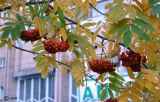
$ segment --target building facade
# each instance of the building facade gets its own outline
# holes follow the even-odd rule
[[[76,102],[77,98],[75,96],[77,95],[76,90],[75,84],[73,84],[72,78],[69,71],[66,75],[62,75],[61,69],[55,70],[54,70],[48,74],[50,75],[44,79],[40,77],[40,73],[35,70],[35,66],[33,58],[34,58],[34,55],[18,50],[13,48],[13,49],[9,51],[5,46],[4,48],[0,48],[0,78],[0,100],[3,102],[3,101],[10,102]],[[28,45],[22,48],[26,48],[30,45]]]

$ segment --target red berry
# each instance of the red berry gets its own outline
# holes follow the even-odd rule
[[[91,70],[100,74],[108,72],[116,71],[115,70],[116,65],[115,64],[110,62],[110,61],[103,60],[101,59],[102,60],[96,59],[89,61],[90,68],[93,69]]]
[[[36,41],[40,39],[41,39],[41,37],[39,33],[39,30],[37,29],[34,29],[30,30],[26,30],[21,32],[21,39],[24,41]]]
[[[105,102],[117,102],[119,101],[115,98],[110,98],[104,101]]]
[[[49,40],[43,42],[45,50],[50,53],[54,53],[53,54],[57,52],[64,52],[68,50],[69,48],[69,44],[66,42],[62,42],[64,41],[57,42]]]
[[[123,51],[121,55],[120,55],[122,62],[122,66],[129,67],[131,68],[133,72],[140,72],[141,70],[141,63],[142,55],[141,57],[139,53],[137,53],[130,51],[126,51],[126,53],[124,52]],[[146,57],[143,57],[143,61],[145,64],[147,60]]]

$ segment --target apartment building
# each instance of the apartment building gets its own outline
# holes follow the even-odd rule
[[[57,70],[53,70],[45,79],[41,78],[40,73],[35,70],[34,55],[23,51],[19,50],[13,48],[12,50],[8,50],[7,47],[3,47],[5,48],[0,48],[0,78],[0,99],[7,102],[77,102],[77,89],[71,76],[70,72],[66,72],[68,73],[66,75],[62,75],[61,69]],[[29,49],[30,48],[30,44],[22,44],[21,48]],[[63,55],[57,55],[60,57],[57,59],[61,60],[59,59],[66,57]]]

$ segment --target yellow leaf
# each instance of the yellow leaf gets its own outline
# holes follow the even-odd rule
[[[141,94],[140,92],[137,88],[135,84],[134,84],[130,90],[131,93],[133,93],[139,97],[143,98],[142,92]]]
[[[141,77],[139,77],[135,79],[135,83],[139,86],[139,89],[140,87],[142,91],[144,87],[144,82],[141,82],[143,81],[139,78]]]
[[[62,70],[61,70],[63,75],[66,75],[67,73],[67,69],[66,68],[62,66]]]
[[[145,73],[152,75],[157,75],[157,72],[155,70],[147,69],[142,69],[142,72]]]
[[[86,27],[95,26],[97,24],[94,22],[88,22],[84,24],[81,26]]]
[[[96,80],[96,85],[98,81],[101,80],[103,83],[104,78],[106,75],[106,73],[101,73],[103,74],[100,74]]]
[[[95,41],[98,34],[101,28],[99,27],[95,32],[93,36],[92,37],[92,41]]]
[[[110,55],[112,57],[118,56],[120,51],[119,44],[118,43],[114,43],[114,45],[112,49],[112,53],[111,51]]]
[[[57,9],[59,5],[59,4],[58,0],[56,1],[54,1],[53,5],[54,3],[54,8]]]
[[[131,19],[135,19],[137,15],[136,10],[133,6],[129,6],[127,7],[127,11],[129,15],[129,16]]]
[[[132,79],[135,79],[135,75],[134,74],[130,67],[127,68],[127,69],[129,77]]]
[[[10,39],[8,39],[7,46],[8,44],[8,49],[11,50],[12,48],[12,40]]]
[[[75,16],[73,11],[69,9],[65,9],[64,12],[68,17],[72,18],[76,17]]]
[[[52,19],[53,20],[57,20],[57,16],[53,13],[51,13],[49,14]]]
[[[127,91],[122,91],[122,92],[119,98],[118,97],[119,102],[128,102],[128,96],[129,92]]]
[[[44,36],[45,34],[45,30],[44,23],[41,18],[36,17],[35,19],[34,17],[34,21],[33,21],[37,29],[38,27],[40,34],[40,36]]]
[[[107,55],[110,55],[113,47],[113,42],[109,42],[109,46],[107,51]]]
[[[82,30],[82,29],[78,23],[75,30],[75,31],[77,34],[81,34]]]
[[[90,2],[95,8],[97,4],[97,0],[90,0]]]
[[[22,7],[22,12],[24,16],[26,12],[26,4],[25,6],[26,0],[22,0],[22,5],[21,3]]]
[[[41,71],[41,76],[42,78],[46,78],[48,74],[49,68],[47,67],[45,68]]]
[[[90,55],[93,59],[97,59],[97,56],[93,48],[89,47],[87,48],[89,49],[87,49]]]
[[[64,28],[60,28],[59,34],[60,34],[63,38],[65,42],[68,38],[66,31]]]
[[[90,29],[84,28],[85,35],[91,38],[92,38],[93,34],[91,33]]]
[[[156,58],[154,53],[150,52],[151,53],[147,53],[147,58],[149,66],[150,65],[154,65]]]
[[[148,6],[148,0],[142,0],[141,3],[142,1],[142,5],[143,9],[144,9],[148,8],[149,4]]]
[[[145,86],[149,91],[154,92],[155,92],[155,89],[153,83],[151,81],[145,80]]]
[[[88,13],[90,7],[89,0],[85,0],[81,6],[82,13],[82,17],[81,18],[85,17],[89,14]]]
[[[111,40],[112,40],[112,36],[109,34],[105,32],[102,32],[103,35],[106,39]]]
[[[150,74],[144,74],[142,75],[144,79],[148,80],[155,83],[158,81],[155,75],[150,75],[152,74],[148,75]]]
[[[55,56],[51,57],[47,57],[49,62],[50,63],[55,67],[53,68],[58,68],[58,66],[54,57]]]
[[[141,99],[134,94],[130,93],[129,96],[132,100],[134,102],[141,102]]]
[[[0,4],[2,4],[6,3],[6,0],[0,0]]]
[[[83,69],[82,64],[81,62],[77,60],[77,61],[74,62],[72,66],[71,72],[73,77],[77,80],[80,80],[83,76],[83,71],[82,67]]]

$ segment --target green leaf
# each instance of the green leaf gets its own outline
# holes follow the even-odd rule
[[[21,26],[17,25],[15,27],[15,33],[18,39],[20,37],[21,35],[21,34],[20,30]]]
[[[20,28],[20,31],[24,31],[25,30],[25,26],[24,23],[20,23],[22,24],[19,24]]]
[[[29,4],[29,9],[32,16],[35,16],[34,10],[32,6],[30,5]]]
[[[114,91],[119,93],[121,91],[119,87],[112,83],[110,83],[109,86],[110,89],[114,90]]]
[[[114,95],[111,89],[109,88],[108,87],[108,91],[111,98],[114,98]]]
[[[16,17],[16,18],[18,21],[22,21],[23,19],[17,12]]]
[[[3,24],[8,25],[15,25],[17,23],[13,22],[6,22]]]
[[[151,15],[156,15],[160,13],[160,4],[157,4],[157,5],[153,7],[151,13],[153,14]]]
[[[119,80],[125,81],[124,78],[115,72],[108,73],[110,74],[110,75],[115,77],[116,78],[121,79]]]
[[[123,87],[122,81],[121,83],[118,79],[117,79],[113,77],[109,77],[109,81],[113,84],[117,85],[121,87]]]
[[[149,5],[152,6],[153,6],[159,2],[160,2],[160,0],[149,0]]]
[[[107,90],[105,86],[101,91],[100,98],[102,100],[104,100],[106,98],[106,94]]]
[[[39,11],[39,8],[37,3],[34,8],[35,15],[38,15]]]
[[[20,33],[21,35],[20,30],[20,28],[17,24],[16,27],[11,30],[11,37],[13,40],[17,40],[18,37],[20,37]]]
[[[58,16],[59,18],[61,23],[61,27],[66,27],[66,23],[64,15],[62,10],[59,6],[57,10]]]
[[[48,7],[49,5],[46,3],[45,2],[42,6],[42,9],[39,11],[41,11],[41,15],[42,17]]]
[[[0,35],[0,42],[2,39],[2,35]]]
[[[131,42],[131,35],[132,37],[130,30],[128,30],[125,34],[124,32],[123,43],[124,43],[127,48]]]
[[[15,32],[14,27],[11,31],[11,38],[14,40],[18,39],[17,38],[15,34]]]
[[[140,19],[136,19],[135,22],[136,25],[143,29],[148,30],[152,32],[155,31],[155,30],[152,25]]]
[[[144,12],[138,11],[137,10],[138,19],[140,19],[147,23],[150,23],[150,21],[149,17],[144,14],[142,13]]]
[[[129,19],[124,19],[122,20],[117,23],[113,24],[113,25],[110,30],[109,33],[112,34],[117,33],[120,37],[120,35],[128,30],[128,24],[127,26],[128,20]]]
[[[149,37],[145,32],[135,25],[131,25],[132,31],[137,34],[140,39],[143,40],[148,41],[149,39]]]
[[[4,30],[3,34],[2,35],[2,39],[7,39],[8,38],[10,33],[11,33],[11,28],[9,29]]]

